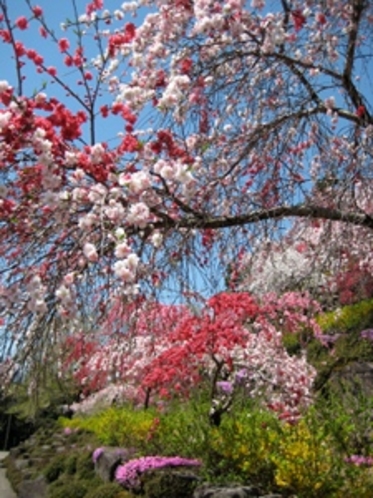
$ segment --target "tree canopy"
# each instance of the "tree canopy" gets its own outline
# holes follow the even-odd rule
[[[306,266],[322,258],[323,288],[330,293],[338,273],[358,271],[373,275],[370,255],[373,229],[372,176],[373,110],[371,92],[373,4],[366,0],[322,0],[267,2],[263,0],[139,0],[125,3],[94,0],[81,13],[77,0],[71,0],[71,16],[55,28],[47,3],[41,7],[25,0],[22,16],[12,14],[13,1],[0,0],[0,47],[14,67],[10,77],[0,82],[0,263],[1,370],[10,378],[21,368],[46,361],[72,332],[101,330],[109,325],[113,334],[123,334],[128,326],[113,309],[135,310],[143,301],[188,304],[200,310],[205,299],[222,290],[225,276],[231,289],[258,289],[254,281],[262,278],[254,256],[283,254],[284,246],[303,255]],[[274,283],[272,290],[293,290]]]

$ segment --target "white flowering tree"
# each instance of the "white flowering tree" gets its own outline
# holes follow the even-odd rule
[[[15,70],[0,84],[0,235],[0,264],[1,369],[11,376],[30,362],[45,363],[50,353],[71,330],[96,330],[107,321],[112,305],[120,299],[124,307],[143,299],[198,299],[217,291],[224,269],[254,247],[278,239],[296,218],[319,220],[355,227],[353,233],[371,232],[373,225],[369,188],[372,177],[372,148],[373,126],[369,73],[372,67],[373,3],[363,0],[283,1],[205,0],[140,0],[121,3],[92,0],[81,13],[75,0],[71,0],[70,19],[62,19],[61,29],[53,25],[48,3],[36,5],[29,0],[22,0],[22,16],[10,0],[0,0],[0,41]],[[126,323],[113,320],[113,333],[125,333]]]

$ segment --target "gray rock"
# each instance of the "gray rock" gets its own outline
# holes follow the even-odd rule
[[[15,466],[17,470],[22,470],[28,467],[29,465],[29,460],[25,459],[21,459],[19,458],[14,460],[14,466]]]
[[[102,453],[99,457],[95,463],[95,472],[102,480],[106,482],[113,481],[115,476],[115,471],[118,465],[127,461],[134,457],[135,453],[135,449],[109,448],[104,448]]]
[[[41,476],[34,480],[27,480],[23,481],[20,485],[18,494],[18,498],[47,498],[47,484],[45,478]]]
[[[140,479],[141,483],[141,488],[146,496],[160,498],[175,498],[176,496],[179,498],[192,498],[194,490],[198,485],[201,482],[200,477],[188,468],[178,467],[166,467],[147,471],[141,475]]]
[[[261,492],[257,487],[253,486],[245,486],[237,485],[223,486],[225,485],[219,486],[206,484],[196,489],[193,495],[193,498],[258,498],[263,496]]]

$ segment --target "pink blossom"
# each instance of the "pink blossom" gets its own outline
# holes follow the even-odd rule
[[[91,262],[97,262],[99,257],[98,256],[97,250],[94,244],[90,243],[86,243],[84,246],[83,251],[84,254],[87,259]]]

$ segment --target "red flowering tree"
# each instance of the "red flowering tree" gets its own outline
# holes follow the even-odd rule
[[[101,327],[118,298],[126,305],[158,292],[162,299],[175,295],[180,299],[215,293],[224,269],[254,245],[273,240],[297,217],[355,226],[359,237],[373,228],[370,198],[373,123],[369,82],[373,4],[364,0],[284,1],[274,4],[260,0],[148,0],[126,1],[110,12],[102,0],[92,0],[81,13],[72,0],[69,18],[53,28],[47,3],[39,6],[24,0],[21,17],[14,9],[15,2],[0,0],[0,41],[15,71],[0,83],[0,224],[1,246],[0,317],[2,321],[2,371],[12,375],[30,362],[44,364],[51,348],[59,348],[61,337],[75,330],[94,330]],[[124,329],[124,323],[112,322],[118,333]]]
[[[320,330],[312,315],[319,310],[318,304],[306,296],[295,293],[286,293],[280,298],[272,294],[264,297],[263,302],[257,301],[247,293],[220,293],[207,300],[205,306],[193,313],[188,307],[145,302],[133,308],[127,307],[125,311],[119,306],[114,306],[107,324],[96,337],[96,346],[89,348],[78,334],[67,346],[69,352],[62,369],[73,371],[87,398],[73,408],[80,410],[89,410],[99,402],[110,403],[114,400],[132,400],[135,404],[147,405],[177,397],[186,398],[199,387],[210,389],[214,420],[217,424],[220,417],[229,407],[237,391],[243,391],[245,396],[256,397],[284,418],[296,418],[312,399],[312,386],[316,373],[304,357],[290,356],[283,347],[281,330],[291,333],[308,331],[318,336]],[[121,322],[127,324],[126,336],[111,332],[112,323],[119,317]]]

